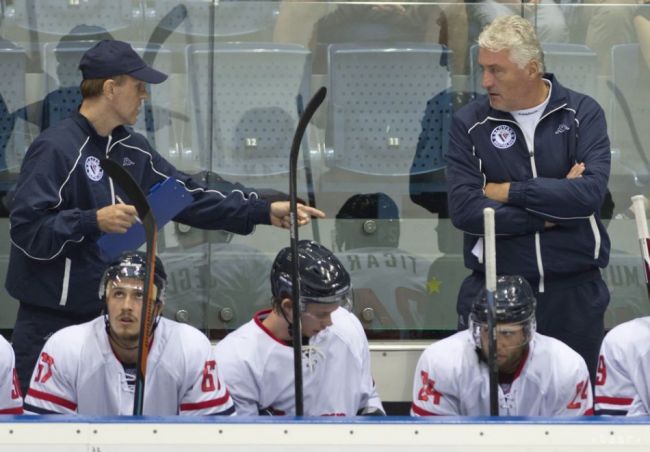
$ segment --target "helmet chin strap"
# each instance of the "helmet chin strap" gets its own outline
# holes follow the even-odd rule
[[[280,308],[280,312],[282,316],[287,323],[287,327],[288,331],[289,339],[293,339],[293,327],[292,323],[287,316],[281,306]],[[303,345],[305,345],[309,343],[309,338],[303,335],[302,340]]]

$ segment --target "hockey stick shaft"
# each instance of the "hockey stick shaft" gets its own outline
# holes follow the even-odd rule
[[[489,375],[490,397],[490,416],[499,416],[498,403],[498,369],[496,359],[496,323],[495,294],[497,286],[496,261],[495,232],[495,212],[493,208],[485,208],[483,212],[484,219],[485,261],[485,269],[487,300],[488,345],[488,359]]]
[[[136,376],[133,411],[133,415],[143,415],[145,380],[148,356],[153,327],[154,301],[155,288],[154,283],[156,253],[157,225],[151,209],[145,195],[140,187],[127,170],[111,160],[102,159],[101,166],[126,194],[135,207],[145,232],[146,242],[146,261],[145,278],[143,290],[143,301],[140,322],[140,329],[136,367]]]
[[[307,126],[317,109],[323,102],[327,91],[325,87],[321,87],[311,99],[300,117],[293,139],[290,154],[289,176],[290,182],[290,241],[292,256],[292,299],[293,303],[292,321],[294,360],[295,412],[296,416],[302,416],[304,412],[303,401],[302,368],[302,330],[300,320],[300,302],[298,240],[297,201],[297,162],[301,144]]]
[[[650,236],[647,223],[645,206],[646,198],[642,195],[636,195],[631,197],[632,203],[632,209],[634,213],[636,222],[637,233],[639,241],[644,269],[645,279],[649,298],[650,296]]]
[[[316,208],[316,203],[314,186],[310,150],[308,145],[306,145],[303,154],[303,160],[305,171],[305,175],[308,200],[310,206]],[[318,222],[312,222],[312,231],[313,237],[316,242],[320,242],[320,234],[318,226]],[[302,115],[304,111],[303,98],[300,93],[297,97],[297,106],[298,116]]]

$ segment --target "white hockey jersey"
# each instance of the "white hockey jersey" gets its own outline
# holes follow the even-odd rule
[[[636,367],[642,363],[642,356],[650,353],[650,317],[642,317],[621,324],[612,329],[605,337],[601,346],[595,383],[595,413],[603,415],[626,415],[634,399],[639,393],[639,388],[635,387],[633,373]]]
[[[311,338],[308,345],[302,348],[304,412],[305,416],[354,416],[360,409],[373,408],[384,410],[370,374],[370,358],[367,339],[357,317],[340,307],[332,315],[332,325]],[[293,364],[293,347],[276,337],[261,323],[270,310],[258,312],[253,319],[225,337],[216,347],[216,355],[223,377],[228,385],[235,403],[238,415],[256,415],[260,414],[295,415]]]
[[[631,370],[632,382],[637,392],[631,404],[627,416],[635,416],[639,415],[648,416],[650,415],[650,348],[646,347],[646,350],[640,354],[638,364]]]
[[[23,402],[20,391],[17,374],[15,368],[15,358],[13,350],[10,344],[0,335],[0,415],[5,414],[22,414],[23,410],[22,406]]]
[[[527,356],[518,370],[508,392],[499,385],[499,414],[503,416],[578,416],[592,413],[592,394],[588,371],[584,360],[574,351],[558,340],[536,333],[530,343]],[[418,362],[414,376],[413,399],[411,414],[417,416],[440,415],[489,416],[489,377],[488,366],[479,359],[470,331],[464,330],[431,345],[424,351]]]
[[[45,344],[33,373],[28,392],[25,398],[25,410],[37,414],[53,413],[95,415],[130,415],[133,411],[135,373],[127,372],[112,350],[105,327],[104,318],[100,316],[90,322],[65,328],[55,333]],[[145,415],[188,415],[233,414],[234,405],[225,385],[221,382],[210,342],[201,332],[192,327],[162,318],[156,328],[147,363],[143,411]]]

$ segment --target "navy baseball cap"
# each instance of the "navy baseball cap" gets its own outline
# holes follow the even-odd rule
[[[116,40],[102,40],[85,52],[80,61],[79,68],[82,73],[83,79],[99,79],[126,74],[144,82],[156,84],[161,83],[167,79],[167,75],[152,68],[147,65],[128,43]]]

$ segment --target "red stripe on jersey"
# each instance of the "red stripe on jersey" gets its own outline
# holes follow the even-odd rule
[[[18,415],[23,414],[23,408],[21,407],[14,407],[16,408],[0,409],[0,414],[16,414]]]
[[[599,396],[595,396],[595,403],[600,403],[618,405],[628,405],[634,402],[632,398],[617,397]]]
[[[413,403],[411,407],[411,408],[415,414],[422,416],[438,416],[438,414],[427,411],[418,406]]]
[[[185,411],[198,410],[202,409],[209,408],[221,405],[225,403],[230,399],[230,395],[228,391],[226,391],[225,395],[219,398],[195,403],[188,403],[180,405],[180,411]]]
[[[589,408],[591,409],[586,410],[584,414],[586,416],[592,416],[594,415],[594,411],[593,408]]]
[[[27,394],[29,396],[56,404],[62,406],[71,410],[77,410],[77,404],[57,396],[30,388],[29,387]]]

